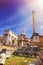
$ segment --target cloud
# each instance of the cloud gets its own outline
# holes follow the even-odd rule
[[[12,26],[8,26],[1,28],[0,29],[0,30],[4,30],[9,29],[15,27],[15,25],[10,25]]]
[[[36,24],[37,24],[37,29],[38,29],[38,31],[39,33],[42,34],[42,31],[43,31],[43,8],[41,8],[41,6],[39,6],[39,0],[37,1],[37,0],[24,0],[22,1],[24,3],[23,1],[25,1],[26,4],[25,4],[25,6],[22,6],[22,3],[19,2],[19,0],[18,1],[16,0],[16,1],[18,3],[17,5],[18,5],[16,12],[14,11],[14,13],[11,16],[6,19],[2,21],[3,23],[2,24],[4,24],[5,23],[7,26],[5,26],[3,28],[0,28],[0,32],[1,30],[5,30],[5,29],[11,29],[11,27],[14,32],[16,32],[17,34],[20,34],[23,31],[27,33],[27,35],[31,35],[33,33],[33,25],[32,25],[33,20],[32,20],[32,12],[34,10],[36,11]],[[13,6],[15,11],[15,7]],[[19,4],[21,4],[20,6]],[[10,26],[9,24],[11,24]],[[21,1],[21,0],[20,0]],[[6,23],[5,22],[6,22]],[[41,31],[40,31],[41,30]]]
[[[40,30],[43,30],[43,25],[41,25],[40,28]]]
[[[42,31],[43,33],[43,5],[40,4],[42,3],[41,0],[36,1],[38,0],[35,1],[33,2],[28,5],[27,4],[27,8],[31,11],[35,10],[36,12],[36,19],[37,29],[40,35],[41,33],[43,35]],[[41,31],[40,32],[40,30],[41,30]]]

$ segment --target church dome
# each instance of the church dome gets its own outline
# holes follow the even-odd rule
[[[23,30],[22,35],[26,35],[24,31]]]

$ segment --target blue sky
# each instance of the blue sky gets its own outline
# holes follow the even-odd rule
[[[13,31],[14,33],[18,35],[22,33],[23,30],[26,34],[28,36],[26,37],[31,37],[32,33],[33,35],[33,31],[32,18],[32,11],[35,10],[36,12],[36,20],[37,28],[37,32],[41,35],[43,35],[43,0],[35,0],[37,1],[33,0],[15,0],[17,1],[13,0],[0,0],[0,35],[3,35],[5,30],[9,30],[8,29]]]

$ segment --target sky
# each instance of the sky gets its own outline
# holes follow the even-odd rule
[[[31,37],[33,33],[33,24],[32,26],[33,22],[32,17],[32,12],[33,10],[36,11],[36,20],[37,32],[41,35],[43,35],[43,0],[0,0],[0,35],[3,35],[5,30],[12,30],[15,34],[19,35],[24,31],[26,33],[27,37]]]

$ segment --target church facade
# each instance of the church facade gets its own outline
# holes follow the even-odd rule
[[[29,41],[31,40],[28,38],[27,38],[25,33],[24,32],[22,33],[18,36],[18,44],[20,47],[27,46],[31,43]]]

